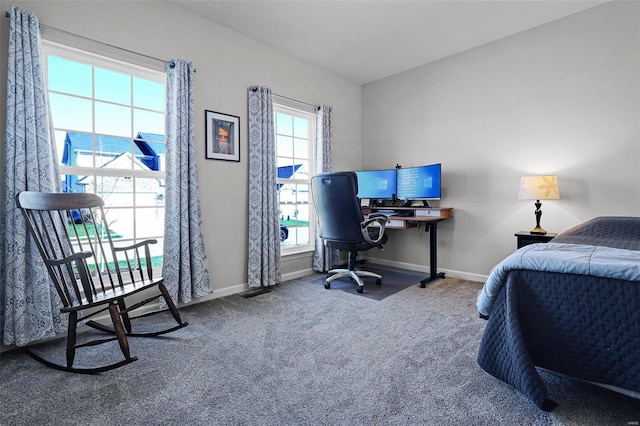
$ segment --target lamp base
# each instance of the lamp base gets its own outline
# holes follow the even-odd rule
[[[534,234],[543,235],[547,234],[547,231],[538,226],[537,226],[529,232],[531,233],[529,234]]]

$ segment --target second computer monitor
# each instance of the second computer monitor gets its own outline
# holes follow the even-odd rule
[[[376,170],[356,171],[358,186],[358,198],[362,199],[383,200],[390,200],[394,199],[396,192],[396,169],[386,169],[384,170]]]
[[[441,163],[435,164],[416,167],[402,168],[397,169],[397,198],[404,201],[417,200],[439,200],[441,197]]]

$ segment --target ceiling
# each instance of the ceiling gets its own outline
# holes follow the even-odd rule
[[[252,0],[212,1],[172,0],[171,3],[294,56],[305,60],[360,84],[365,84],[496,40],[567,16],[604,3],[609,0],[380,0],[376,1],[366,0]]]

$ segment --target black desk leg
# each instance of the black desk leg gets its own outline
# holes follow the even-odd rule
[[[427,283],[440,278],[445,278],[445,273],[437,273],[437,222],[435,221],[433,222],[428,222],[426,226],[429,226],[430,236],[430,276],[420,281],[420,287],[424,289]]]

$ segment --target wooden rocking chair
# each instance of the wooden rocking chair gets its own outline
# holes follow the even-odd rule
[[[69,315],[66,348],[66,363],[57,363],[49,360],[33,347],[27,347],[26,352],[33,358],[52,368],[72,372],[90,374],[102,372],[117,368],[137,360],[135,356],[131,357],[127,336],[155,337],[187,326],[188,322],[182,320],[161,278],[154,278],[149,245],[158,242],[154,240],[141,241],[125,247],[115,247],[113,240],[116,236],[110,230],[104,214],[104,202],[99,196],[83,193],[46,193],[26,191],[17,195],[17,203],[27,221],[29,232],[33,236],[63,305],[61,312]],[[132,320],[162,311],[158,310],[130,317],[130,312],[160,298],[164,299],[177,325],[166,329],[142,333],[132,333]],[[124,359],[111,364],[96,366],[74,366],[76,349],[114,341],[118,341]],[[76,343],[78,322],[84,321],[108,310],[112,327],[90,320],[84,324],[116,336],[110,338],[96,339],[80,344]],[[144,299],[127,307],[126,297],[149,289],[154,292]]]

